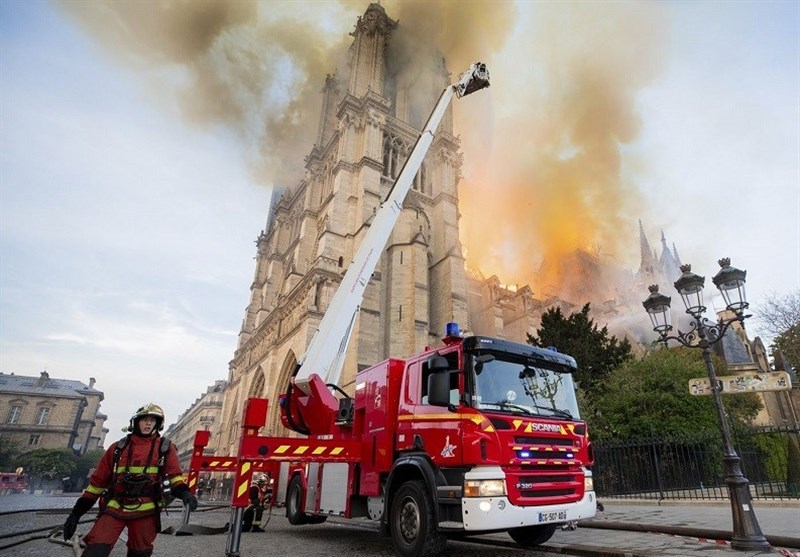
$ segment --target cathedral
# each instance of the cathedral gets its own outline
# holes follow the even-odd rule
[[[264,435],[289,435],[280,422],[278,401],[321,320],[376,211],[397,177],[439,93],[452,79],[441,57],[429,67],[430,75],[422,81],[392,61],[391,42],[398,25],[379,4],[371,4],[355,24],[346,70],[324,79],[321,113],[315,142],[305,160],[305,174],[298,183],[274,193],[266,227],[257,240],[256,268],[235,354],[230,364],[219,429],[211,439],[217,454],[237,454],[244,403],[250,397],[268,397],[270,404]],[[523,342],[538,328],[543,312],[558,306],[568,315],[590,301],[593,318],[602,324],[611,323],[621,314],[639,316],[643,324],[648,320],[640,306],[650,284],[672,282],[680,273],[677,252],[667,247],[662,233],[662,255],[651,250],[640,223],[641,265],[636,275],[597,254],[578,250],[561,262],[543,263],[543,272],[553,271],[548,266],[560,265],[557,275],[571,278],[535,293],[529,285],[504,286],[496,276],[477,276],[467,272],[459,238],[459,181],[461,157],[450,106],[405,201],[404,208],[368,286],[354,325],[339,385],[352,394],[356,372],[389,357],[404,357],[438,344],[448,322],[455,321],[467,332]],[[614,334],[638,337],[628,326],[609,327]]]
[[[305,178],[273,200],[266,230],[258,237],[255,275],[236,350],[230,366],[217,453],[236,454],[243,404],[248,397],[267,397],[271,402],[264,434],[285,435],[275,402],[284,390],[376,212],[396,178],[438,96],[451,79],[443,63],[433,64],[430,95],[420,95],[419,87],[410,87],[408,76],[392,68],[387,51],[397,25],[379,4],[371,4],[355,26],[347,71],[324,79],[322,109],[315,143],[306,159]],[[457,186],[461,160],[450,107],[404,204],[404,209],[367,288],[353,331],[340,382],[342,388],[352,393],[355,372],[389,357],[409,355],[438,342],[447,322],[456,321],[465,326],[469,323],[467,275],[459,239]]]

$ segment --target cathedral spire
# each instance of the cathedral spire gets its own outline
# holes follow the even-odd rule
[[[659,261],[662,273],[671,283],[681,275],[680,267],[681,265],[675,253],[668,247],[665,235],[662,229],[661,233],[662,253]]]
[[[653,262],[653,250],[650,249],[649,243],[645,234],[641,220],[638,221],[639,226],[640,242],[641,258],[641,262],[640,264],[642,268],[652,266]]]
[[[371,3],[367,8],[363,16],[358,17],[355,30],[351,34],[355,39],[350,51],[350,73],[349,93],[358,98],[363,97],[369,90],[382,95],[385,70],[385,49],[390,35],[397,26],[397,22],[388,17],[383,6],[377,3]]]

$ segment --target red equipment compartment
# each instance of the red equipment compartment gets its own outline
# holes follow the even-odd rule
[[[380,474],[391,470],[394,458],[393,433],[396,429],[400,390],[406,361],[398,359],[389,359],[359,373],[356,380],[356,393],[355,397],[356,413],[363,416],[362,445],[362,461],[359,490],[361,495],[380,495]]]

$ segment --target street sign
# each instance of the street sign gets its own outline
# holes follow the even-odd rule
[[[766,392],[786,390],[791,390],[791,380],[788,372],[780,372],[752,373],[743,373],[738,375],[717,377],[718,383],[723,394],[733,394],[751,392]],[[689,379],[689,394],[699,396],[712,394],[711,384],[708,378]]]

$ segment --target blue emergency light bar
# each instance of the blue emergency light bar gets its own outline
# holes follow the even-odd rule
[[[456,337],[460,336],[460,329],[458,323],[454,322],[449,322],[446,324],[445,337]]]

